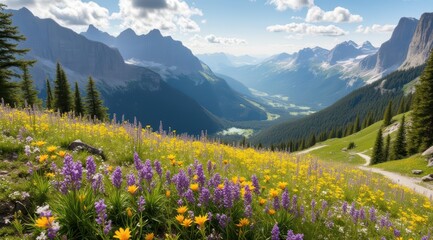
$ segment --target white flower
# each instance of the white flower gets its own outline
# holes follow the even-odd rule
[[[6,217],[4,217],[4,223],[6,224],[10,224],[11,223],[10,218]]]
[[[36,213],[40,215],[40,214],[49,210],[49,206],[47,203],[47,205],[40,207],[38,205],[36,212]]]
[[[38,240],[46,240],[47,238],[46,234],[45,236],[45,231],[41,232],[41,234],[35,239]]]

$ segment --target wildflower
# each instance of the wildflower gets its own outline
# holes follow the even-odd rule
[[[141,195],[137,201],[138,209],[139,212],[143,212],[144,210],[145,202],[146,204],[144,197],[142,196]]]
[[[128,174],[126,177],[127,181],[127,186],[130,186],[135,185],[135,178],[134,174],[130,173],[132,174]]]
[[[155,160],[154,163],[155,170],[159,176],[160,178],[162,175],[162,170],[161,163],[157,160]]]
[[[193,183],[195,184],[190,184],[190,189],[195,192],[198,191],[199,187],[199,184],[197,183]]]
[[[171,194],[171,191],[170,190],[166,190],[166,193],[165,194],[167,198],[169,198]]]
[[[61,173],[63,176],[64,180],[59,184],[60,186],[60,191],[65,194],[66,194],[68,190],[79,190],[81,186],[82,174],[82,165],[80,161],[74,162],[71,155],[67,155],[64,160],[64,165],[62,169]]]
[[[96,165],[92,156],[91,156],[87,158],[86,162],[87,178],[88,182],[91,179],[96,172]]]
[[[230,219],[226,216],[228,215],[222,214],[221,215],[219,214],[216,215],[219,225],[223,228],[225,228],[226,227],[229,220]]]
[[[182,206],[178,208],[177,209],[177,213],[182,214],[183,214],[188,211],[188,210],[187,206]]]
[[[195,202],[195,199],[193,191],[190,189],[188,189],[186,193],[185,192],[184,196],[188,202],[193,203]]]
[[[266,199],[260,198],[259,199],[259,204],[262,206],[266,203]]]
[[[236,224],[236,226],[241,228],[245,226],[247,226],[251,223],[250,222],[247,218],[242,218],[240,219],[238,224]]]
[[[201,191],[199,196],[199,200],[200,204],[204,206],[207,205],[210,200],[211,196],[211,195],[210,191],[206,188],[203,187]]]
[[[196,171],[197,175],[197,181],[202,187],[205,184],[206,180],[204,173],[203,167],[202,164],[198,164],[197,167]]]
[[[227,179],[224,185],[223,194],[223,203],[224,207],[228,209],[232,208],[233,204],[234,197],[233,196],[232,189],[229,181]]]
[[[279,188],[283,190],[286,189],[286,188],[288,184],[289,183],[283,182],[279,182],[278,185]]]
[[[303,240],[304,235],[302,234],[294,234],[292,230],[288,230],[287,236],[286,240]]]
[[[106,169],[108,172],[112,172],[113,170],[113,166],[109,165],[109,167],[108,165]]]
[[[228,164],[228,160],[223,160],[223,164],[226,165]]]
[[[190,183],[188,177],[183,170],[180,170],[178,174],[174,175],[173,180],[175,182],[176,190],[178,191],[179,195],[183,195],[187,190],[189,187]]]
[[[200,215],[194,218],[195,219],[194,224],[195,222],[198,226],[199,224],[199,228],[203,228],[206,221],[208,220],[207,215],[201,216],[203,215]]]
[[[35,226],[43,229],[46,229],[50,227],[54,221],[55,220],[54,217],[50,216],[52,217],[41,216],[43,217],[41,217],[37,219],[36,220]]]
[[[289,194],[286,188],[285,190],[282,194],[282,197],[281,204],[284,209],[287,210],[290,208],[290,199]]]
[[[182,223],[185,218],[183,215],[180,214],[176,216],[175,219],[180,223]]]
[[[94,192],[95,193],[99,192],[102,193],[105,191],[103,182],[103,178],[102,174],[98,173],[96,174],[95,174],[91,180],[91,185]]]
[[[153,240],[154,238],[154,233],[149,233],[145,235],[145,240]]]
[[[85,199],[86,195],[85,194],[81,194],[78,196],[78,200],[82,203]]]
[[[63,158],[65,157],[66,153],[66,151],[60,151],[56,154],[59,156]]]
[[[129,240],[131,236],[130,229],[128,228],[124,229],[122,228],[118,228],[120,229],[115,231],[115,236],[114,234],[113,238],[116,238],[120,240]]]
[[[50,153],[52,153],[56,151],[57,149],[57,147],[55,146],[49,146],[48,148],[47,146],[47,151]]]
[[[250,189],[248,185],[246,186],[245,187],[244,202],[245,216],[247,217],[251,217],[252,215],[252,210],[251,206],[252,202],[252,197]]]
[[[117,188],[118,190],[121,186],[122,182],[122,172],[120,167],[117,167],[114,171],[112,175],[112,182],[113,186]]]
[[[376,220],[376,211],[374,207],[371,207],[369,211],[369,215],[370,221],[375,222]]]
[[[147,180],[150,183],[152,181],[153,175],[152,165],[150,160],[146,160],[146,161],[143,166],[139,174],[142,178],[143,179]]]
[[[47,142],[42,141],[38,141],[34,143],[35,146],[40,147],[44,146],[46,143]]]
[[[189,218],[185,218],[181,224],[183,226],[186,228],[190,227],[192,224],[193,220]]]
[[[273,198],[277,197],[279,193],[278,194],[278,190],[272,188],[271,190],[270,188],[269,195]]]
[[[169,186],[171,183],[171,172],[168,170],[167,170],[165,175],[166,177],[166,181]]]
[[[135,185],[130,185],[132,186],[128,186],[127,190],[130,194],[134,195],[138,189],[139,188]]]
[[[254,187],[254,191],[256,194],[260,194],[260,187],[259,182],[256,176],[257,175],[252,175],[252,179],[251,177],[252,180],[251,180]]]
[[[224,184],[218,184],[217,188],[221,190],[225,189],[224,188]]]
[[[126,210],[127,215],[130,219],[131,218],[133,214],[131,208],[128,207]]]
[[[55,176],[55,174],[50,172],[49,172],[44,175],[49,178],[54,178]]]
[[[273,209],[269,209],[268,212],[269,215],[273,215],[277,212]]]
[[[40,155],[39,158],[39,163],[43,163],[44,162],[48,159],[48,155],[44,154],[46,155]]]
[[[280,236],[280,231],[277,223],[276,222],[272,229],[271,234],[272,235],[271,239],[274,240],[278,240],[280,239],[279,234]]]

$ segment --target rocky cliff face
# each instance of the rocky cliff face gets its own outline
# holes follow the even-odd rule
[[[421,17],[419,22],[417,26],[409,47],[406,59],[401,68],[407,68],[414,67],[419,65],[424,64],[430,53],[433,47],[433,13],[424,13]]]
[[[379,73],[382,72],[390,72],[396,69],[405,61],[410,43],[415,31],[417,26],[418,20],[413,18],[401,18],[390,39],[381,45],[377,53],[369,56],[363,59],[360,63],[360,67],[365,70],[373,70]]]

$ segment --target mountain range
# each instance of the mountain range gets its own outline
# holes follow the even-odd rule
[[[110,35],[97,29],[91,25],[82,35],[91,40],[99,41],[107,45],[118,49],[127,62],[146,67],[151,69],[160,74],[163,79],[170,85],[196,100],[202,106],[217,116],[232,121],[261,120],[266,120],[266,112],[254,105],[240,94],[235,91],[227,84],[225,80],[215,75],[209,67],[203,63],[187,48],[179,41],[175,41],[169,36],[162,36],[159,30],[153,30],[144,35],[138,35],[131,29],[127,29],[122,32],[116,37]]]

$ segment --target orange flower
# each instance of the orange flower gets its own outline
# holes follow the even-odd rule
[[[191,190],[196,192],[196,190],[197,192],[199,188],[199,184],[197,183],[193,184],[191,184],[190,187]]]
[[[180,223],[182,223],[185,218],[183,215],[180,214],[176,216],[175,219]]]
[[[241,219],[240,219],[238,224],[236,224],[236,226],[241,228],[242,227],[247,226],[251,223],[250,222],[247,218],[243,218]]]
[[[167,198],[169,198],[171,194],[171,191],[169,190],[167,190],[165,194]]]
[[[184,219],[182,223],[180,224],[186,228],[190,227],[192,225],[193,221],[193,220],[189,218],[185,218],[187,219]]]
[[[48,155],[44,154],[46,155],[40,155],[39,158],[39,162],[41,163],[45,162],[48,158]]]
[[[36,220],[35,226],[43,229],[46,229],[51,226],[51,225],[54,221],[55,220],[54,217],[41,217],[37,219]]]
[[[113,238],[116,238],[120,240],[129,240],[131,236],[131,233],[129,228],[123,229],[124,228],[119,228],[119,230],[115,231],[115,236],[114,234]]]
[[[138,189],[139,188],[135,185],[130,185],[132,186],[128,186],[127,190],[130,194],[134,195]]]
[[[183,214],[188,211],[188,210],[187,206],[182,206],[178,208],[177,209],[177,213],[179,214]]]
[[[200,228],[203,228],[206,221],[208,220],[207,215],[201,216],[203,215],[198,215],[200,216],[195,217],[195,221],[194,222],[198,225],[199,225]]]
[[[277,212],[273,209],[269,209],[268,212],[269,215],[273,215]]]
[[[149,233],[145,235],[145,240],[153,240],[154,238],[154,233]]]
[[[128,207],[126,210],[127,214],[128,217],[131,218],[133,214],[131,208]]]

